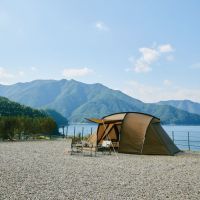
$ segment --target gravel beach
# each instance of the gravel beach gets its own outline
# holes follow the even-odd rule
[[[11,200],[37,200],[84,199],[84,200],[91,199],[146,199],[161,199],[200,199],[200,153],[194,153],[190,152],[180,153],[175,156],[154,156],[136,155],[118,154],[118,160],[114,153],[111,155],[103,155],[100,153],[95,157],[84,156],[80,155],[71,155],[68,153],[69,147],[69,141],[63,140],[59,141],[41,141],[19,142],[0,142],[0,200],[10,199]]]

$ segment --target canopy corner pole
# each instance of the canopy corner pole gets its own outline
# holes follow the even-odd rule
[[[111,139],[109,136],[109,133],[107,136],[110,141],[111,141],[111,145],[115,154],[117,158],[118,159],[119,159],[114,147]],[[106,129],[105,124],[103,118],[102,121],[105,131]]]

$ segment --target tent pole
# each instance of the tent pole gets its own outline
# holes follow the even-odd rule
[[[111,139],[107,133],[108,140],[109,139],[111,142],[111,144],[114,152],[118,160],[118,156],[116,152]],[[102,118],[102,122],[105,130],[106,130],[106,127],[104,123],[104,120]]]

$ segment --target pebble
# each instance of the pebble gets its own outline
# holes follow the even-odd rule
[[[174,156],[162,156],[118,154],[118,159],[114,152],[110,155],[103,155],[99,152],[96,157],[85,156],[81,155],[71,155],[67,153],[70,147],[70,142],[67,140],[57,141],[38,141],[16,142],[0,142],[0,200],[37,200],[35,199],[44,200],[92,200],[132,199],[143,199],[147,200],[166,199],[195,199],[200,199],[200,153],[190,152],[186,152],[180,153]]]

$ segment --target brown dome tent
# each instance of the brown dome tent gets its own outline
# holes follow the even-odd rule
[[[180,151],[168,135],[160,125],[160,119],[157,118],[151,115],[135,112],[127,112],[125,113],[117,113],[107,116],[106,116],[101,119],[97,119],[93,118],[87,120],[98,123],[98,127],[96,135],[96,141],[97,145],[102,143],[103,140],[111,140],[116,147],[118,147],[118,153],[144,154],[169,155],[173,155]]]

